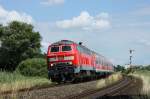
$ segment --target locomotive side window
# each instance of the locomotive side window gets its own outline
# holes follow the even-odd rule
[[[71,46],[62,46],[62,51],[71,51]]]
[[[53,46],[55,47],[51,47],[51,52],[59,52],[59,47],[57,46]]]
[[[84,51],[82,47],[78,46],[77,47],[78,51],[83,53]]]
[[[78,51],[86,54],[91,55],[93,53],[88,49],[86,48],[81,46],[77,46]]]
[[[77,46],[77,50],[81,52],[81,50],[79,46]]]

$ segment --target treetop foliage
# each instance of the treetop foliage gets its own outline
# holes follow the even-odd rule
[[[23,60],[27,59],[28,58],[32,58],[41,53],[40,46],[41,48],[40,40],[41,42],[41,37],[39,32],[35,32],[33,29],[34,27],[30,24],[25,23],[21,22],[13,21],[6,26],[0,25],[0,39],[1,43],[0,50],[0,68],[8,70],[14,70],[19,63]]]

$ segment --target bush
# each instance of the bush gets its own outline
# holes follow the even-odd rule
[[[22,75],[27,76],[36,76],[47,77],[47,68],[46,59],[42,58],[31,58],[33,59],[28,59],[21,62],[18,66],[17,71],[21,73]]]

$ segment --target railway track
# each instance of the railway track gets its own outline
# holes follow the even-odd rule
[[[93,81],[81,82],[73,84],[72,83],[68,84],[69,83],[65,84],[57,85],[53,84],[55,85],[45,86],[44,88],[40,87],[36,88],[38,87],[33,88],[20,90],[16,91],[8,91],[0,94],[0,99],[2,96],[2,99],[4,98],[4,99],[8,98],[7,99],[13,98],[15,96],[16,99],[21,99],[19,98],[24,99],[60,99],[67,96],[81,93],[85,91],[85,90],[94,89],[95,89],[98,82],[98,80],[91,80]]]
[[[102,89],[98,89],[94,90],[95,89],[91,90],[88,90],[80,94],[69,96],[68,96],[62,99],[85,99],[83,98],[88,99],[96,99],[102,97],[109,96],[113,96],[124,95],[122,94],[124,90],[129,89],[127,88],[132,87],[129,85],[132,85],[133,81],[134,83],[135,78],[129,77],[124,77],[124,79],[123,79],[119,82],[113,85],[106,87]]]
[[[132,89],[138,90],[134,88],[134,86],[138,86],[139,87],[135,81],[138,82],[140,81],[136,79],[131,77],[127,77],[125,76],[124,78],[117,82],[113,84],[108,86],[101,89],[97,89],[96,84],[97,86],[97,81],[93,81],[81,83],[75,84],[65,84],[49,86],[42,88],[43,87],[39,88],[32,89],[25,91],[17,91],[16,93],[12,93],[15,95],[16,99],[85,99],[94,99],[105,96],[113,96],[124,95],[121,93],[125,93],[127,95],[129,94],[127,90],[131,90],[132,93],[133,91]],[[3,95],[4,99],[8,99],[12,98],[12,94],[10,93],[8,93]],[[101,98],[104,99],[108,99],[106,98]],[[141,85],[140,83],[139,85]],[[112,99],[114,99],[113,97]]]

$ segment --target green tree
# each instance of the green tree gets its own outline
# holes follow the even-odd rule
[[[123,66],[119,65],[118,64],[115,68],[116,71],[124,71],[125,69]]]
[[[3,27],[4,26],[0,25],[0,38],[2,37],[3,31]],[[0,40],[1,40],[2,39],[0,39]]]
[[[143,69],[148,70],[150,71],[150,65],[147,66]]]
[[[19,64],[16,70],[20,72],[22,75],[27,76],[36,76],[47,77],[47,64],[46,59],[42,58],[33,58],[31,59],[27,59],[19,63]]]
[[[41,42],[41,37],[39,33],[40,32],[36,32],[33,30],[33,26],[30,24],[25,23],[21,22],[14,21],[5,26],[0,25],[0,39],[1,43],[0,52],[0,68],[8,70],[15,70],[18,64],[23,60],[28,59],[26,58],[31,58],[35,57],[41,53],[40,46],[41,48],[40,40]]]

